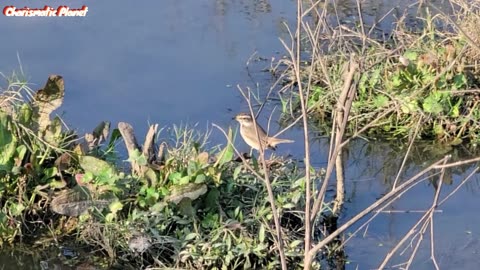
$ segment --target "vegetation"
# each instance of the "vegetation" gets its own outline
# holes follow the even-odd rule
[[[92,133],[82,137],[67,128],[59,117],[50,116],[62,103],[64,94],[63,77],[51,75],[43,89],[33,92],[17,73],[6,78],[7,85],[0,95],[0,245],[16,244],[20,241],[42,247],[68,245],[84,252],[95,250],[92,263],[133,268],[160,267],[202,269],[319,269],[325,262],[341,267],[346,261],[341,235],[353,224],[368,215],[375,216],[416,184],[427,179],[434,183],[436,192],[432,205],[378,267],[382,269],[410,236],[411,243],[420,244],[428,227],[433,221],[434,209],[446,201],[439,198],[442,183],[451,179],[449,156],[445,156],[405,181],[398,180],[406,168],[400,163],[396,177],[392,176],[392,189],[370,206],[343,224],[337,224],[344,200],[342,150],[352,139],[365,133],[370,136],[409,137],[408,157],[413,140],[418,137],[433,138],[454,143],[478,140],[477,100],[478,74],[475,60],[479,52],[475,42],[480,40],[475,34],[479,13],[475,6],[457,5],[461,8],[455,20],[440,13],[432,16],[428,11],[421,31],[409,31],[401,19],[387,41],[372,38],[362,22],[358,28],[326,25],[326,5],[317,10],[298,0],[298,20],[296,30],[301,36],[292,36],[291,46],[286,46],[288,57],[282,60],[273,71],[285,84],[291,99],[282,98],[283,111],[293,116],[291,126],[302,119],[305,137],[304,167],[294,160],[275,157],[267,159],[262,148],[257,158],[245,158],[233,145],[233,132],[220,129],[228,143],[221,147],[207,148],[207,137],[187,126],[158,130],[158,125],[151,125],[143,144],[139,146],[131,124],[121,122],[111,131],[109,122],[101,122]],[[312,124],[331,130],[331,149],[326,169],[314,169],[310,164],[309,131]],[[128,151],[129,168],[121,170],[118,143],[122,138]],[[335,197],[327,193],[327,187],[335,169]],[[252,115],[251,92],[239,89],[248,104]],[[353,235],[369,224],[371,219],[361,225]],[[325,36],[330,31],[343,34]],[[306,52],[309,59],[299,59]],[[463,162],[474,163],[479,158]],[[437,264],[433,251],[432,262]]]
[[[437,140],[441,142],[457,144],[465,141],[475,143],[479,141],[478,89],[480,85],[480,76],[478,62],[480,33],[475,25],[480,25],[478,6],[467,6],[467,3],[451,1],[457,9],[454,15],[447,15],[433,6],[419,7],[418,11],[424,13],[415,26],[403,16],[395,23],[395,27],[386,38],[375,31],[376,24],[369,26],[362,24],[352,27],[319,23],[315,31],[305,31],[305,47],[309,50],[311,57],[300,69],[300,80],[308,89],[307,107],[310,119],[322,130],[329,130],[344,79],[346,67],[352,60],[359,67],[352,79],[352,87],[356,88],[350,119],[347,128],[350,135],[365,127],[368,136],[395,138],[405,138],[411,136],[418,125],[417,138]],[[295,69],[291,59],[285,59],[275,71],[288,89],[299,83],[294,75]],[[300,108],[299,96],[293,96],[283,107],[284,113],[290,113],[294,119]],[[321,17],[318,21],[327,21],[330,19]],[[362,19],[360,11],[358,15]]]
[[[246,170],[242,163],[233,159],[233,149],[231,145],[223,149],[214,148],[210,152],[205,149],[206,136],[197,133],[189,127],[174,127],[155,150],[155,155],[145,155],[136,148],[130,156],[130,162],[140,169],[131,173],[120,172],[110,160],[115,160],[115,146],[124,122],[109,135],[109,124],[103,122],[82,140],[75,139],[76,135],[61,128],[59,118],[50,119],[50,114],[55,108],[39,101],[40,95],[51,103],[61,104],[63,97],[63,77],[52,75],[43,89],[34,93],[15,75],[9,78],[9,89],[3,92],[2,108],[8,109],[8,114],[3,111],[1,115],[0,144],[2,152],[0,192],[0,243],[4,245],[22,239],[26,242],[44,243],[47,248],[52,238],[58,244],[74,235],[78,244],[96,247],[108,256],[110,263],[129,264],[135,268],[149,265],[186,267],[196,269],[203,267],[234,268],[240,267],[273,269],[280,264],[274,253],[271,230],[272,212],[264,195],[265,189],[261,181]],[[301,172],[293,162],[278,159],[270,165],[271,175],[275,180],[273,186],[275,194],[286,194],[276,199],[286,231],[286,251],[291,262],[298,260],[302,218],[295,212],[301,205],[304,183]],[[36,130],[38,121],[42,117],[42,128]],[[40,117],[37,111],[46,114]],[[28,102],[23,96],[32,98]]]

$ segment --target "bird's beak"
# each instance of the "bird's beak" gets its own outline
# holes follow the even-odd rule
[[[232,118],[232,120],[236,120],[236,116]]]

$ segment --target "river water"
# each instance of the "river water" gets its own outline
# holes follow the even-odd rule
[[[0,15],[0,32],[4,38],[0,44],[1,72],[7,74],[19,69],[19,58],[33,89],[41,88],[50,73],[64,76],[66,88],[65,102],[59,112],[70,126],[82,133],[89,132],[102,120],[111,121],[115,127],[119,121],[131,122],[140,138],[144,135],[149,123],[158,123],[162,126],[185,123],[194,124],[201,130],[210,129],[212,122],[222,127],[237,126],[231,119],[237,112],[246,110],[246,105],[235,86],[248,87],[263,94],[272,86],[272,77],[263,70],[269,67],[271,59],[279,59],[285,52],[278,38],[289,39],[285,24],[292,26],[295,22],[295,0],[238,0],[131,1],[119,3],[108,1],[19,1],[7,0],[2,4],[20,7],[43,8],[44,4],[52,6],[68,5],[72,8],[88,7],[87,16],[78,18],[8,17]],[[436,221],[437,245],[442,269],[474,269],[480,245],[476,240],[479,234],[478,196],[478,182],[474,180],[459,190],[443,208]],[[357,140],[349,149],[350,154],[346,162],[347,198],[345,220],[372,203],[390,188],[399,166],[403,152],[394,150],[389,144],[370,144]],[[349,262],[346,269],[369,269],[377,267],[386,253],[418,218],[420,214],[405,213],[401,214],[382,214],[370,227],[364,237],[356,237],[346,246]],[[377,21],[390,10],[392,14],[378,25],[387,32],[395,16],[399,17],[412,1],[395,1],[367,0],[362,3],[366,23]],[[425,209],[433,196],[432,185],[422,184],[392,207],[398,210]],[[9,254],[0,254],[0,269],[40,269],[41,258]],[[278,154],[301,158],[303,152],[301,128],[294,128],[282,135],[297,141],[291,146],[280,146]],[[327,140],[316,140],[311,148],[314,167],[326,166],[328,144]],[[338,0],[337,8],[342,20],[357,21],[356,1]],[[415,269],[432,269],[427,245],[423,245]],[[435,159],[424,156],[423,162],[408,161],[409,172],[413,173]],[[212,145],[225,143],[223,136],[214,129],[210,138]],[[263,124],[267,123],[268,115],[277,105],[271,102],[259,120]],[[464,171],[453,174],[453,184],[445,188],[452,190],[465,175]],[[241,150],[249,149],[243,142],[237,141]],[[274,122],[271,129],[276,131],[277,127]],[[393,164],[398,166],[386,171]]]

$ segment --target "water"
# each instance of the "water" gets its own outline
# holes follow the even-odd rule
[[[270,66],[270,59],[281,57],[284,51],[278,37],[288,40],[288,33],[284,24],[295,25],[295,1],[287,0],[265,1],[232,0],[204,1],[193,0],[177,1],[160,1],[146,0],[139,4],[133,1],[116,4],[104,1],[83,1],[69,4],[73,9],[86,4],[90,9],[86,18],[0,17],[0,32],[4,38],[0,45],[1,71],[7,74],[18,67],[17,53],[34,89],[41,88],[50,73],[64,76],[66,87],[65,103],[59,112],[70,126],[82,133],[89,132],[102,120],[110,120],[115,127],[119,121],[131,122],[140,138],[146,133],[148,123],[158,123],[162,126],[184,123],[197,124],[199,129],[206,130],[214,123],[222,127],[237,126],[231,119],[237,112],[246,110],[247,106],[236,88],[237,84],[258,91],[264,95],[272,83],[270,75],[262,71]],[[459,190],[455,196],[442,207],[443,212],[436,217],[437,247],[441,265],[446,269],[472,269],[480,246],[478,239],[478,183],[476,180]],[[350,154],[346,162],[347,197],[346,210],[342,220],[348,219],[376,200],[391,187],[389,183],[395,176],[403,155],[391,149],[389,145],[372,144],[368,146],[362,141],[356,141],[350,148]],[[382,214],[370,227],[365,238],[356,237],[347,245],[348,269],[368,269],[377,267],[384,256],[421,214]],[[380,22],[377,27],[384,30],[391,29],[393,16],[398,17],[412,1],[385,1],[371,0],[362,2],[365,23],[371,25],[389,11],[391,15]],[[425,182],[394,205],[394,209],[425,209],[433,196],[433,188]],[[0,269],[40,269],[40,258],[22,257],[8,255],[0,257]],[[301,127],[295,127],[281,136],[297,141],[293,146],[280,146],[278,154],[299,157],[303,155]],[[355,0],[337,1],[336,9],[344,21],[359,20]],[[326,166],[328,144],[324,139],[313,143],[312,158],[315,167]],[[63,5],[66,1],[14,1],[11,5],[37,7]],[[414,269],[432,269],[427,246],[423,244],[419,261]],[[271,102],[258,121],[265,125],[269,114],[277,104]],[[212,145],[227,142],[215,128],[211,138]],[[410,174],[424,166],[423,162],[412,161],[407,164]],[[452,190],[466,173],[458,172],[453,175],[453,185],[444,188]],[[437,158],[423,156],[424,163],[428,164]],[[246,151],[249,147],[237,140],[240,150]],[[364,151],[369,147],[377,150],[370,154]],[[277,124],[273,123],[271,130],[277,131]],[[334,8],[329,6],[329,13],[334,14]]]

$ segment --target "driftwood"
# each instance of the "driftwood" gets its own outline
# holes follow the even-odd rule
[[[154,124],[156,125],[151,125],[148,132],[147,133],[143,147],[143,153],[144,155],[147,159],[148,163],[151,163],[155,161],[156,157],[155,158],[154,139],[158,128],[158,124]]]
[[[118,128],[121,134],[126,146],[128,153],[129,157],[130,157],[136,152],[134,151],[139,151],[140,153],[140,148],[138,144],[134,134],[133,128],[130,124],[123,122],[118,123]],[[139,175],[141,174],[143,170],[142,170],[140,165],[134,160],[130,160],[133,172]]]
[[[110,127],[110,122],[106,121],[102,121],[93,131],[92,133],[86,133],[84,138],[85,142],[83,146],[82,144],[83,149],[87,152],[99,147],[102,142],[106,141],[109,135]]]
[[[129,156],[132,157],[136,153],[142,153],[147,160],[147,164],[141,165],[136,160],[130,159],[131,166],[134,173],[138,175],[142,175],[146,173],[149,168],[148,164],[154,164],[158,157],[155,154],[155,143],[154,139],[158,128],[158,124],[151,125],[145,139],[142,151],[138,144],[134,133],[133,128],[130,124],[123,122],[118,123],[118,128],[124,140]]]
[[[41,135],[45,132],[47,132],[47,128],[51,123],[50,114],[55,110],[60,107],[63,102],[64,94],[65,94],[64,81],[62,77],[58,75],[50,75],[44,87],[36,92],[33,98],[32,105],[34,121],[33,122],[34,124],[33,129]]]

